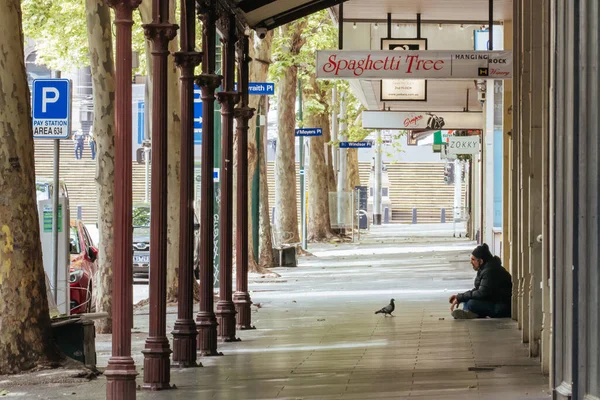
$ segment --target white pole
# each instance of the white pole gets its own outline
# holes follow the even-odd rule
[[[374,185],[373,208],[373,225],[381,225],[382,217],[381,207],[382,205],[382,153],[381,134],[381,130],[377,130],[376,135],[374,177]]]
[[[339,163],[337,188],[338,194],[338,223],[340,226],[346,222],[347,208],[347,202],[344,197],[346,189],[347,173],[347,150],[344,148],[339,148]],[[338,133],[340,141],[347,141],[346,133],[347,125],[344,121],[340,125]],[[345,119],[346,115],[346,107],[344,94],[342,94],[340,104],[340,119]],[[351,221],[351,227],[353,224]]]
[[[461,178],[462,176],[462,163],[459,159],[455,160],[454,177],[454,219],[455,221],[459,219],[461,215],[462,201],[461,202],[462,182]]]
[[[337,90],[335,85],[332,90],[332,111],[331,120],[332,118],[331,127],[331,139],[334,143],[338,138],[338,126],[337,103]],[[334,151],[332,162],[334,172],[337,180],[338,169],[339,163],[339,153]]]

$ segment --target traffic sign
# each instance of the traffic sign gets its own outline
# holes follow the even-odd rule
[[[201,94],[201,89],[194,83],[194,145],[202,145],[202,120],[203,112]]]
[[[35,79],[33,83],[32,95],[33,133],[33,138],[56,139],[64,139],[69,138],[70,134],[71,102],[71,82],[67,79]]]
[[[213,181],[216,182],[220,182],[220,168],[214,168],[213,173]]]
[[[372,147],[372,143],[370,142],[340,142],[339,147],[342,148],[370,148]]]
[[[268,82],[250,82],[248,85],[248,95],[275,95],[275,84]],[[238,92],[238,86],[237,81],[234,86],[234,90]]]
[[[295,129],[295,137],[299,137],[322,136],[322,128],[299,128]]]
[[[275,93],[275,87],[274,83],[268,83],[252,82],[250,83],[249,84],[249,94],[252,95],[274,95]]]
[[[299,171],[299,175],[304,175],[305,174],[305,170],[304,169],[300,169]]]

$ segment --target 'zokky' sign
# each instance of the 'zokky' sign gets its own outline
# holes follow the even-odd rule
[[[465,154],[477,154],[479,151],[479,144],[480,136],[464,136],[462,137],[450,137],[448,142],[447,149],[447,153],[450,154],[460,155]]]

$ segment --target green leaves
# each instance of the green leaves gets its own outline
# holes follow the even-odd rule
[[[23,18],[23,28],[26,37],[35,41],[39,63],[44,64],[54,70],[71,71],[89,65],[86,19],[84,1],[66,0],[61,1],[43,0],[22,0]]]
[[[44,64],[53,70],[68,71],[75,71],[90,65],[85,4],[85,0],[22,0],[23,20],[23,26],[25,37],[34,41],[37,54],[37,63]],[[138,69],[134,72],[145,75],[146,67],[145,39],[139,13],[135,12],[132,35],[133,43],[133,51],[138,52],[140,64]],[[112,39],[115,40],[114,24],[113,26]]]

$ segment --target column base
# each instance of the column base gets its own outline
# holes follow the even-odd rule
[[[236,328],[242,330],[246,330],[257,329],[251,325],[251,306],[252,302],[250,296],[248,292],[236,292],[233,296],[233,301],[235,305],[236,313]]]
[[[115,356],[109,359],[107,368],[104,373],[107,379],[106,400],[124,400],[135,399],[136,395],[136,381],[137,373],[134,361],[130,356],[124,357]]]
[[[166,337],[151,337],[146,340],[145,348],[142,352],[144,355],[144,383],[141,389],[154,391],[163,390],[167,390],[173,388],[170,384],[170,357],[171,351],[169,347],[169,342]]]
[[[172,365],[181,368],[190,368],[201,367],[202,363],[197,363],[196,342],[198,331],[195,322],[191,319],[178,319],[175,323],[174,329],[172,333],[174,338],[173,341],[173,361]]]
[[[210,356],[222,356],[223,354],[217,351],[217,328],[218,324],[216,320],[214,312],[201,312],[198,313],[196,323],[198,328],[197,345],[197,349],[201,356],[207,357]]]
[[[236,315],[235,306],[232,301],[219,301],[217,304],[217,310],[216,315],[219,326],[217,327],[218,340],[222,342],[233,342],[242,341],[238,338],[236,338]]]
[[[382,223],[382,215],[380,214],[373,214],[373,224],[376,225],[381,225]]]

